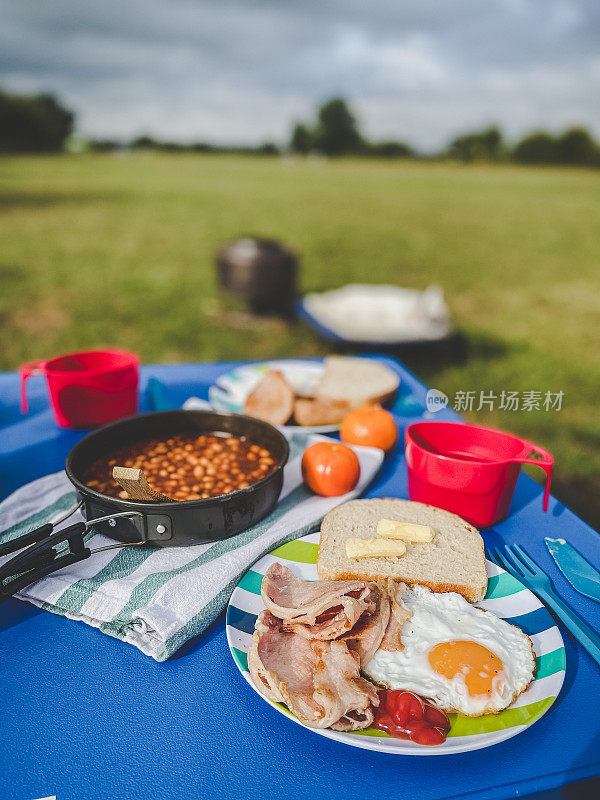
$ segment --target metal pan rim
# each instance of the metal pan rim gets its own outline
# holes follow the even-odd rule
[[[289,458],[289,444],[285,436],[274,426],[269,423],[247,415],[206,410],[187,411],[182,409],[174,409],[167,411],[151,412],[130,416],[108,424],[92,431],[73,446],[66,459],[65,470],[68,478],[82,496],[105,504],[110,503],[123,510],[136,510],[147,509],[167,511],[186,508],[205,508],[210,505],[217,505],[228,502],[231,498],[238,498],[252,493],[272,480],[285,466]],[[163,417],[174,413],[184,415],[188,414],[197,416],[205,413],[226,419],[248,420],[273,432],[284,445],[284,454],[273,471],[264,477],[246,487],[213,497],[195,500],[163,502],[159,501],[151,503],[147,501],[118,498],[100,493],[83,483],[75,474],[72,467],[73,460],[92,438],[97,438],[118,427],[124,427],[135,420]]]

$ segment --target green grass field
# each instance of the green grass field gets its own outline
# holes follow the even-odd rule
[[[321,354],[331,349],[305,327],[268,319],[254,322],[218,292],[214,276],[214,253],[219,242],[245,232],[282,238],[302,256],[301,291],[332,288],[351,281],[390,282],[417,288],[440,283],[467,345],[465,353],[444,347],[431,354],[408,352],[408,365],[425,381],[453,397],[456,391],[564,391],[561,412],[484,410],[467,414],[468,419],[523,434],[552,451],[557,461],[554,492],[594,525],[600,527],[600,245],[598,237],[599,173],[590,171],[363,161],[320,162],[221,156],[137,155],[118,157],[90,155],[0,160],[1,291],[0,368],[15,369],[21,362],[75,349],[111,345],[138,351],[145,361],[204,360]]]

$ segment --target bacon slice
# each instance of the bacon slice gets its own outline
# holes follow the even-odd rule
[[[348,400],[336,400],[328,398],[314,397],[310,398],[306,397],[297,397],[294,404],[294,418],[297,424],[301,426],[314,426],[339,424],[347,417],[354,407]]]
[[[285,703],[295,715],[304,720],[317,720],[323,716],[323,711],[314,700],[313,676],[317,658],[308,640],[292,632],[283,630],[281,622],[267,611],[263,611],[258,617],[248,655],[248,665],[250,674],[256,686],[265,696],[274,701]]]
[[[360,663],[358,654],[348,649],[346,643],[339,641],[313,643],[313,647],[320,659],[315,675],[315,697],[323,704],[333,689],[337,699],[336,715],[340,717],[329,724],[333,729],[343,731],[364,729],[373,722],[373,706],[377,707],[379,703],[378,692],[374,685],[360,676]]]
[[[269,370],[258,383],[246,399],[243,410],[245,414],[264,420],[274,425],[283,425],[291,418],[294,408],[294,391],[280,370]]]
[[[389,618],[389,622],[379,648],[383,650],[390,651],[402,650],[403,646],[401,642],[401,631],[404,624],[412,616],[412,612],[404,607],[401,602],[401,598],[406,588],[406,584],[388,579],[387,586],[387,593],[389,600],[391,613]],[[362,661],[363,665],[368,661]]]
[[[360,676],[359,656],[349,650],[345,642],[312,641],[288,629],[267,610],[258,617],[248,657],[249,670],[256,687],[269,699],[283,703],[306,725],[317,728],[333,727],[338,730],[355,730],[369,726],[373,719],[372,706],[377,706],[379,701],[377,691],[371,683]]]
[[[380,705],[376,687],[360,675],[361,666],[365,666],[378,649],[402,650],[401,629],[411,614],[400,602],[406,586],[390,579],[376,583],[361,581],[304,581],[283,565],[275,563],[266,572],[261,587],[261,595],[267,608],[258,618],[248,656],[248,667],[255,686],[271,701],[284,703],[299,720],[311,727],[348,731],[367,728],[373,722],[373,707]]]
[[[309,582],[298,578],[290,569],[276,562],[270,566],[263,579],[261,587],[261,595],[267,609],[297,633],[311,639],[328,640],[335,639],[351,630],[356,624],[364,613],[373,614],[379,608],[381,591],[377,584],[363,581],[319,581]]]
[[[380,646],[390,621],[391,610],[384,583],[380,588],[376,609],[371,613],[364,613],[355,625],[350,631],[338,638],[345,640],[349,648],[357,653],[361,665],[367,664]]]

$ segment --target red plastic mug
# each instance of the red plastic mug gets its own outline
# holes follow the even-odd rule
[[[409,499],[440,507],[457,514],[478,527],[488,527],[498,522],[508,514],[521,465],[527,463],[541,467],[546,473],[543,509],[547,510],[553,461],[550,453],[525,439],[493,429],[459,423],[441,422],[418,422],[407,427],[405,439],[405,453],[408,471]]]
[[[26,414],[28,407],[26,387],[27,380],[33,375],[46,375],[51,403],[57,424],[63,428],[90,428],[136,413],[138,404],[139,358],[133,354],[116,350],[83,352],[61,356],[52,360],[31,362],[20,367],[21,385],[21,411]]]

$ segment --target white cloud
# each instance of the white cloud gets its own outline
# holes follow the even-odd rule
[[[444,5],[435,0],[301,0],[277,4],[266,0],[111,0],[83,4],[77,0],[19,0],[0,0],[0,85],[20,91],[52,90],[77,112],[79,130],[86,135],[126,137],[145,132],[164,138],[242,143],[286,139],[293,120],[311,117],[318,102],[340,93],[351,101],[365,130],[373,137],[402,139],[425,149],[439,148],[455,134],[495,121],[514,137],[539,126],[557,130],[571,124],[586,124],[600,136],[600,57],[598,53],[599,4],[594,0],[458,0]]]
[[[373,91],[392,90],[417,90],[430,87],[440,87],[445,83],[450,67],[444,63],[436,51],[434,42],[430,36],[422,33],[412,33],[400,38],[387,38],[378,41],[375,37],[370,37],[361,29],[344,27],[335,37],[329,58],[341,68],[356,73],[361,73],[361,82],[368,84]],[[327,54],[323,53],[325,63],[327,63]]]

